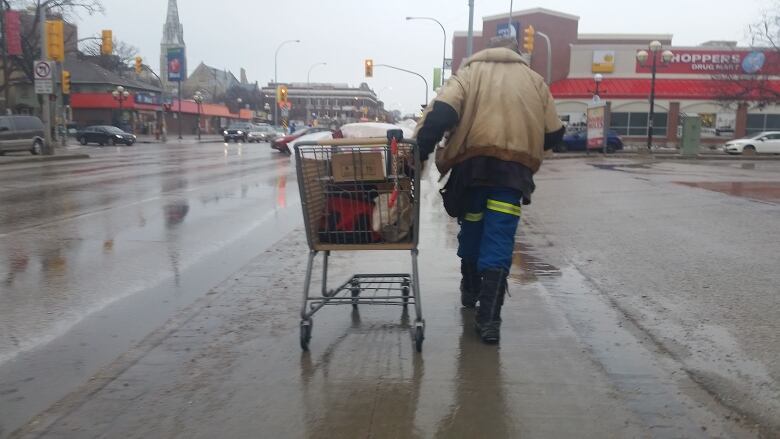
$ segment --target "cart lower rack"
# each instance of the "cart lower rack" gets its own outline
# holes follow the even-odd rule
[[[416,351],[421,352],[425,329],[420,298],[418,263],[419,203],[419,153],[415,142],[403,138],[400,131],[390,130],[386,138],[335,139],[315,142],[300,142],[295,146],[296,166],[308,245],[310,250],[305,278],[300,327],[300,343],[303,350],[308,350],[313,330],[313,315],[327,305],[397,305],[405,310],[410,305],[414,305],[416,315],[413,330]],[[394,250],[411,252],[412,273],[384,273],[354,274],[337,288],[328,289],[328,261],[332,251],[361,251],[366,250]],[[319,295],[311,295],[311,286],[315,259],[321,252],[323,256],[322,289]]]

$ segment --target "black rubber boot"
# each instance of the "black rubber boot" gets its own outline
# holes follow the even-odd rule
[[[477,303],[480,289],[481,280],[481,276],[478,272],[476,263],[461,259],[461,270],[462,278],[460,286],[461,298],[461,302],[463,307],[471,309],[475,308]]]
[[[478,301],[479,299],[480,306],[477,311],[475,322],[475,327],[483,342],[490,344],[494,344],[500,341],[501,312],[507,288],[507,280],[508,272],[503,269],[487,269],[482,274],[482,280]]]

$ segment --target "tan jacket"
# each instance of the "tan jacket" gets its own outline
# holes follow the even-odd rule
[[[445,147],[437,152],[436,164],[443,176],[455,165],[475,156],[488,156],[525,165],[535,173],[539,168],[543,159],[544,134],[558,131],[562,126],[549,90],[542,77],[530,69],[521,56],[512,50],[503,48],[494,48],[481,51],[472,56],[458,72],[448,80],[435,100],[449,104],[458,112],[459,120]]]

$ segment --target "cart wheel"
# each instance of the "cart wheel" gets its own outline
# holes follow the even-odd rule
[[[417,352],[422,352],[422,346],[424,338],[424,328],[421,326],[417,326],[415,329],[415,347]]]
[[[353,309],[357,309],[358,307],[358,298],[360,293],[360,289],[358,288],[352,288],[351,291],[351,295],[353,299],[352,301],[352,305]]]
[[[309,343],[311,338],[312,332],[313,322],[310,318],[309,320],[302,320],[300,324],[300,343],[302,350],[307,351],[309,350]]]

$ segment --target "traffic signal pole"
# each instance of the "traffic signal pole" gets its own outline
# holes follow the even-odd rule
[[[41,111],[42,121],[44,125],[44,155],[53,155],[54,151],[52,143],[50,95],[40,95],[42,100],[41,107]],[[39,16],[40,38],[41,59],[45,60],[48,59],[47,48],[47,37],[46,14],[47,8],[43,6],[38,10]]]

